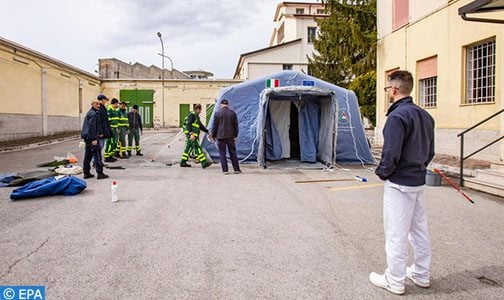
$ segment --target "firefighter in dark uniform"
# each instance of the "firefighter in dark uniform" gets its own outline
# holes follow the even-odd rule
[[[186,136],[186,140],[183,154],[182,155],[182,159],[180,165],[182,167],[188,167],[192,166],[187,163],[190,154],[193,149],[197,159],[201,164],[203,168],[209,167],[212,163],[207,160],[205,155],[199,143],[199,136],[201,131],[208,133],[207,129],[201,122],[199,116],[202,110],[202,106],[198,103],[195,107],[194,112],[190,112],[186,118],[184,124],[184,132]]]

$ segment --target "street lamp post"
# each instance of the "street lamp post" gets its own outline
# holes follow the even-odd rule
[[[163,129],[165,126],[165,120],[164,101],[165,103],[164,90],[165,73],[164,60],[164,45],[161,32],[157,32],[157,36],[159,37],[161,43],[162,51],[162,94],[162,109]]]
[[[158,53],[158,55],[164,57],[162,58],[166,58],[170,61],[171,69],[170,73],[171,75],[171,79],[175,79],[173,77],[173,69],[174,71],[173,63],[172,59],[170,57],[160,53]]]

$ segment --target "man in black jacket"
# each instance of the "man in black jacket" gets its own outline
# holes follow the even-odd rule
[[[434,155],[434,120],[425,110],[414,104],[410,94],[413,87],[413,78],[410,72],[404,71],[395,71],[389,77],[389,82],[385,90],[389,99],[392,104],[387,113],[387,120],[383,130],[384,142],[381,160],[375,172],[378,177],[385,181],[383,201],[384,227],[386,242],[387,269],[383,275],[372,272],[369,280],[375,285],[385,289],[394,294],[403,294],[406,276],[418,286],[428,288],[430,284],[431,247],[426,216],[425,199],[425,183],[426,169]],[[413,264],[407,268],[408,244],[408,238],[411,243],[414,253]]]
[[[109,99],[105,95],[101,94],[97,96],[97,100],[101,102],[98,113],[99,115],[99,126],[100,124],[99,133],[100,131],[99,137],[99,141],[101,152],[105,147],[105,140],[113,136],[112,129],[108,117],[108,113],[107,104]],[[93,161],[96,166],[96,162],[93,158]],[[103,160],[100,164],[104,165]],[[100,156],[103,157],[103,153],[102,152]]]
[[[131,156],[133,148],[133,138],[135,142],[136,156],[144,156],[141,152],[140,141],[140,134],[143,133],[143,130],[141,117],[138,111],[140,107],[135,103],[132,108],[131,112],[128,113],[129,128],[128,139],[128,144],[127,151],[129,156]]]
[[[228,101],[224,98],[220,104],[220,110],[215,113],[214,118],[211,135],[211,138],[217,140],[217,146],[219,150],[219,154],[221,163],[221,167],[224,175],[228,175],[228,166],[226,154],[226,148],[228,150],[234,171],[235,175],[241,173],[236,150],[236,140],[239,132],[237,116],[235,112],[228,108]]]
[[[99,100],[93,100],[91,108],[86,115],[81,132],[81,136],[85,142],[85,154],[83,163],[84,179],[95,177],[90,173],[91,165],[90,167],[91,161],[93,158],[95,162],[96,171],[98,174],[97,179],[101,179],[108,178],[108,175],[103,173],[103,167],[101,157],[101,149],[99,141],[101,133],[100,106],[101,104]]]

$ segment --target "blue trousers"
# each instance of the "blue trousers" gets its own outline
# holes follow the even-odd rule
[[[238,160],[235,143],[233,138],[229,138],[225,139],[221,139],[217,140],[217,144],[219,151],[221,166],[223,172],[228,172],[228,166],[226,154],[226,149],[228,150],[234,171],[240,171],[239,161]]]
[[[101,152],[104,148],[106,139],[102,138],[101,137],[98,141],[98,142],[100,146],[100,150]],[[94,157],[93,156],[93,161],[96,165],[96,161]],[[100,151],[100,157],[103,157],[103,155]],[[103,161],[102,162],[103,164]]]
[[[102,159],[101,154],[101,146],[99,142],[95,145],[94,144],[93,146],[91,141],[85,141],[85,152],[83,166],[83,170],[84,174],[90,174],[91,166],[90,167],[91,161],[92,159],[95,163],[96,172],[99,174],[103,173]]]

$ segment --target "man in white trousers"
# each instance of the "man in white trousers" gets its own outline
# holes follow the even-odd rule
[[[371,273],[369,277],[371,282],[375,285],[385,289],[394,294],[404,294],[406,277],[413,281],[416,285],[425,288],[430,287],[430,277],[431,247],[426,216],[425,195],[425,183],[426,169],[434,155],[434,120],[425,110],[414,104],[410,95],[413,88],[413,76],[407,71],[398,70],[389,75],[388,85],[384,88],[389,100],[392,104],[387,113],[387,120],[383,130],[384,144],[380,163],[375,172],[378,177],[385,181],[383,201],[383,212],[386,246],[387,268],[383,274]],[[414,260],[411,266],[407,267],[408,249],[408,238],[412,246],[414,253]]]

